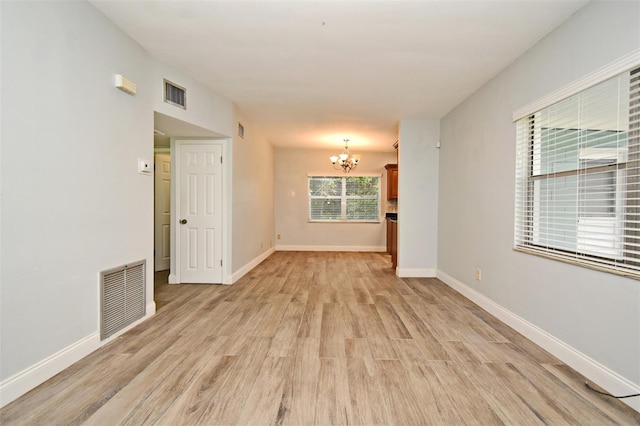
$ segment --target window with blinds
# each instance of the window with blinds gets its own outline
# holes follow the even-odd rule
[[[516,206],[515,211],[515,248],[580,264],[640,278],[640,67],[606,80],[517,120]]]
[[[318,222],[333,221],[364,222],[380,222],[380,176],[308,176],[309,202],[308,217],[310,221]]]

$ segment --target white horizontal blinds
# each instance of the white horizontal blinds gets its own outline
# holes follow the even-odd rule
[[[380,189],[380,178],[377,176],[373,177],[357,176],[352,176],[344,178],[346,204],[346,220],[364,221],[379,220],[380,214],[380,201],[379,197]]]
[[[309,185],[309,220],[341,220],[342,216],[342,178],[336,177],[319,176],[315,177],[308,177]]]
[[[631,267],[637,270],[640,266],[640,169],[640,67],[630,72],[629,120],[628,136],[629,144],[629,150],[627,162],[626,182],[625,217],[625,262]]]
[[[516,246],[599,266],[634,273],[640,272],[640,207],[639,203],[640,187],[640,138],[638,134],[638,101],[640,97],[637,79],[639,73],[631,74],[627,72],[603,82],[538,111],[517,122],[517,161]]]
[[[341,177],[329,176],[308,176],[309,188],[309,221],[356,221],[364,222],[379,221],[380,213],[380,176],[345,176]]]
[[[532,243],[533,225],[533,183],[530,179],[530,175],[532,170],[533,161],[532,142],[534,134],[534,122],[532,117],[524,117],[516,122],[516,191],[515,222],[515,247],[523,247]]]

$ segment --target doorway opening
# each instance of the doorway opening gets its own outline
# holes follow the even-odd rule
[[[195,244],[185,247],[179,242],[186,239],[184,235],[176,233],[196,223],[195,217],[191,216],[185,220],[176,216],[180,211],[185,210],[181,203],[182,194],[187,194],[195,185],[189,185],[187,190],[175,187],[180,183],[179,175],[181,167],[175,164],[181,157],[173,150],[184,144],[218,146],[219,155],[218,161],[220,166],[229,138],[212,131],[158,112],[154,112],[154,279],[154,289],[165,283],[170,284],[189,282],[189,275],[181,273],[184,265],[180,260],[195,258],[189,249]],[[225,281],[223,271],[230,267],[225,264],[222,270],[223,258],[228,251],[229,243],[226,239],[222,241],[215,235],[222,232],[224,221],[213,232],[210,227],[205,229],[204,237],[197,238],[209,241],[211,236],[216,236],[216,257],[205,257],[201,262],[208,272],[219,269],[215,278],[208,277],[199,281],[192,278],[193,282],[220,283]],[[224,167],[218,171],[216,176],[204,176],[203,185],[208,188],[211,182],[221,181],[229,170]],[[224,210],[228,204],[224,197],[212,205]],[[228,193],[226,188],[218,187],[217,194]],[[187,236],[190,238],[196,232],[190,228]],[[221,217],[227,212],[216,210],[216,214]],[[208,157],[204,156],[203,162],[209,164]],[[197,253],[208,253],[208,250],[201,250]],[[203,212],[207,213],[209,208],[202,208]],[[189,175],[189,181],[193,180]]]

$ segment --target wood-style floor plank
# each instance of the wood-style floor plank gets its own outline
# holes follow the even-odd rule
[[[285,357],[266,357],[255,382],[247,398],[244,402],[244,406],[237,423],[242,425],[265,424],[274,424],[281,423],[284,417],[283,402],[284,387],[287,379],[287,374],[290,369],[292,363],[292,359]]]
[[[399,360],[376,360],[377,372],[379,373],[382,395],[385,402],[385,407],[393,423],[401,425],[428,424],[435,424],[434,418],[438,413],[425,411],[423,401],[420,400],[413,387],[409,385],[411,382],[405,368]]]
[[[412,337],[388,298],[381,296],[377,296],[375,299],[375,306],[384,326],[388,336],[392,339],[411,339]]]
[[[314,424],[323,425],[348,425],[353,423],[352,409],[350,401],[348,382],[348,377],[346,363],[346,358],[321,358],[316,397],[316,407],[314,420]]]
[[[481,425],[496,425],[505,424],[503,420],[494,412],[482,394],[481,390],[476,387],[472,381],[470,381],[465,372],[480,364],[474,363],[432,362],[429,364],[434,371],[439,382],[455,405],[459,415],[463,421]]]
[[[508,387],[492,371],[486,363],[468,363],[464,372],[471,383],[479,390],[482,397],[488,404],[493,412],[500,418],[503,423],[507,425],[518,424],[533,424],[542,425],[546,423],[539,413],[533,411]]]
[[[277,328],[268,356],[279,357],[291,357],[295,352],[295,338],[297,335],[305,308],[304,305],[297,303],[289,303],[282,319]]]
[[[640,414],[617,400],[596,394],[585,387],[585,378],[435,278],[399,278],[394,275],[388,255],[380,253],[276,252],[232,286],[167,285],[167,273],[158,273],[155,294],[157,314],[0,410],[0,425],[203,425],[318,425],[341,424],[378,425],[498,425],[503,424],[640,425]]]
[[[172,353],[160,357],[126,386],[98,411],[88,419],[87,423],[98,426],[108,424],[127,424],[132,425],[157,422],[171,406],[182,406],[184,398],[194,395],[183,391],[201,382],[206,377],[208,386],[200,386],[198,398],[206,401],[207,397],[202,395],[204,389],[216,382],[232,359],[219,357],[210,357],[203,354],[208,346],[215,346],[218,338],[205,337],[201,344],[203,350],[181,355]]]
[[[381,385],[377,376],[371,370],[368,366],[365,357],[349,357],[347,360],[347,369],[350,397],[350,401],[353,412],[353,420],[354,424],[365,425],[384,425],[390,423],[389,416],[385,407],[381,392]]]
[[[282,400],[278,413],[278,424],[299,425],[313,425],[315,420],[317,386],[320,368],[319,348],[321,343],[318,338],[296,338],[295,343],[295,353],[293,359],[293,366],[284,387]]]

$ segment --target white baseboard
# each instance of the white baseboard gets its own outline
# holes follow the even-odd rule
[[[437,278],[494,316],[520,333],[602,388],[615,395],[640,393],[640,386],[623,377],[540,328],[503,307],[487,297],[442,271],[437,270]],[[640,401],[637,397],[621,400],[637,411],[640,411]]]
[[[0,383],[0,408],[6,405],[42,383],[95,350],[100,346],[100,337],[98,331],[82,339]]]
[[[276,251],[311,251],[334,252],[386,252],[386,246],[337,246],[315,245],[276,245]]]
[[[267,258],[273,253],[277,250],[273,247],[268,250],[250,261],[242,267],[231,276],[231,281],[227,284],[233,284],[245,275],[263,261]]]
[[[146,320],[155,314],[155,302],[150,302],[146,307],[147,311],[145,316],[106,339],[101,341],[99,332],[95,332],[66,347],[54,354],[1,382],[0,383],[0,408],[8,404],[62,371],[78,361],[142,322]]]
[[[437,276],[437,272],[436,269],[428,268],[403,268],[397,267],[396,273],[398,277],[415,278],[433,278]]]
[[[222,276],[221,283],[222,284],[228,285],[233,283],[232,279],[232,275],[226,274]],[[168,284],[172,285],[176,285],[180,284],[175,274],[170,274],[168,277]]]
[[[156,305],[155,301],[150,301],[152,302],[147,303],[145,310],[145,316],[142,320],[146,319],[155,314],[156,312]]]

